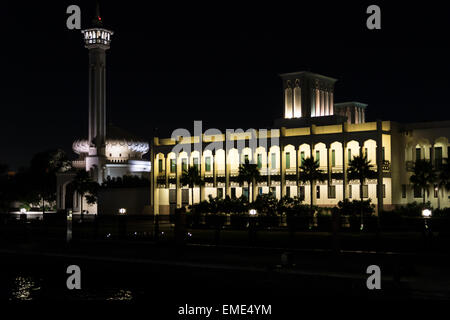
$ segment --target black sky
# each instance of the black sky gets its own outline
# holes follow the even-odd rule
[[[232,128],[265,127],[282,114],[282,101],[280,73],[307,70],[338,78],[335,90],[335,102],[358,101],[368,103],[368,120],[382,119],[405,122],[416,121],[449,120],[450,70],[448,37],[450,12],[437,2],[415,3],[406,2],[395,7],[379,2],[382,12],[382,30],[370,31],[365,27],[367,15],[365,11],[370,2],[306,5],[301,3],[256,3],[244,7],[241,3],[189,4],[145,5],[138,1],[102,1],[101,12],[106,26],[115,31],[107,58],[108,100],[108,121],[148,139],[152,136],[154,127],[158,127],[160,135],[169,135],[172,129],[180,127],[191,129],[194,120],[203,120],[205,127]],[[71,153],[71,143],[75,138],[87,136],[88,89],[88,57],[80,31],[66,29],[66,7],[71,4],[80,5],[82,12],[82,28],[90,26],[96,1],[73,1],[54,2],[2,2],[1,9],[2,50],[0,138],[1,145],[0,163],[7,163],[14,169],[27,164],[34,153],[47,149],[60,147]]]

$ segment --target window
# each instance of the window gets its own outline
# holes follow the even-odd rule
[[[158,161],[158,167],[159,173],[162,173],[163,171],[163,161],[164,160],[160,159]]]
[[[328,198],[331,199],[335,199],[336,197],[336,186],[332,185],[330,186],[328,186]]]
[[[348,149],[348,161],[349,163],[352,159],[352,154],[351,149]]]
[[[291,191],[289,186],[287,186],[286,189],[286,196],[288,197],[292,196],[290,195],[290,191]]]
[[[205,170],[206,172],[210,172],[211,170],[211,157],[206,157],[205,160]]]
[[[301,151],[300,155],[301,161],[301,165],[302,165],[305,158],[305,152],[303,151]]]
[[[414,198],[421,198],[422,196],[422,191],[420,187],[416,186],[414,186]]]
[[[316,198],[319,199],[320,199],[320,186],[316,186]]]
[[[182,160],[182,169],[183,173],[185,171],[187,171],[187,159],[185,158],[183,159]]]
[[[286,153],[286,168],[289,169],[290,167],[290,153]]]
[[[363,185],[362,190],[362,198],[368,198],[368,185]]]
[[[217,188],[217,197],[221,199],[223,198],[223,188]]]
[[[198,170],[199,168],[198,158],[194,158],[193,160],[193,164],[196,169]]]
[[[352,196],[352,185],[347,186],[349,187],[349,197],[351,200]]]
[[[246,187],[241,191],[243,191],[242,195],[248,199],[249,199],[249,189],[250,188]]]
[[[434,185],[434,198],[438,198],[438,186],[436,185]]]
[[[175,173],[176,171],[176,163],[175,159],[170,159],[170,171],[171,173]]]
[[[263,188],[262,187],[258,187],[258,194],[261,195],[263,194]]]
[[[276,197],[276,187],[271,187],[270,189],[270,193],[275,197]]]
[[[319,162],[320,164],[320,151],[318,150],[316,150],[315,157],[316,162]]]
[[[236,198],[236,188],[232,187],[234,188],[231,188],[231,198],[234,199]]]
[[[258,169],[261,169],[262,167],[262,154],[258,154],[257,157],[257,163]]]
[[[299,189],[299,195],[298,195],[301,201],[303,201],[305,198],[305,186],[300,186]]]
[[[402,187],[402,198],[406,198],[406,194],[407,190],[406,192],[407,189],[406,184],[403,184]]]
[[[332,153],[331,161],[332,167],[335,167],[335,151],[333,148]]]
[[[435,147],[435,167],[438,169],[440,169],[442,165],[442,147]]]
[[[382,159],[384,162],[385,158],[385,147],[382,147]]]
[[[416,148],[416,160],[420,160],[421,158],[421,149],[420,148]]]
[[[273,153],[271,155],[271,167],[272,169],[276,169],[276,155],[277,154]]]

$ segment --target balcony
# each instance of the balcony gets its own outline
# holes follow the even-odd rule
[[[387,160],[383,160],[382,165],[382,171],[388,171],[386,172],[390,171],[390,162]]]
[[[73,160],[72,163],[72,167],[76,168],[77,169],[83,169],[87,166],[86,165],[84,160]]]

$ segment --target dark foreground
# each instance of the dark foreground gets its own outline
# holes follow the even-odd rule
[[[150,314],[164,314],[157,319],[205,319],[205,317],[178,317],[179,308],[187,306],[214,306],[214,310],[222,310],[223,305],[258,305],[271,306],[271,317],[260,315],[256,318],[286,319],[305,310],[336,311],[354,312],[355,306],[383,306],[390,303],[411,305],[410,300],[418,301],[417,306],[434,300],[450,301],[450,282],[447,239],[436,235],[427,243],[420,232],[375,235],[370,233],[343,233],[339,235],[341,250],[333,250],[333,236],[326,232],[298,232],[292,235],[282,230],[260,230],[253,236],[246,230],[222,230],[218,239],[214,230],[202,229],[187,229],[186,242],[177,244],[173,226],[161,225],[158,238],[154,237],[154,228],[136,229],[130,224],[125,231],[116,226],[106,230],[100,228],[96,236],[86,236],[89,230],[84,223],[74,224],[73,241],[66,243],[64,229],[56,228],[35,229],[32,223],[22,223],[15,225],[3,225],[0,246],[0,302],[14,304],[19,302],[60,304],[85,302],[118,303],[130,306],[143,305]],[[81,268],[81,290],[69,290],[66,285],[67,275],[66,270],[72,264]],[[371,264],[381,268],[381,290],[368,290],[366,283],[369,276],[366,271]],[[236,316],[217,314],[212,319],[232,319]],[[142,234],[150,230],[153,234]]]
[[[4,246],[0,251],[2,263],[0,271],[1,301],[47,301],[52,300],[67,301],[78,300],[147,302],[168,304],[174,306],[188,303],[207,304],[230,303],[247,304],[251,303],[268,304],[292,299],[357,300],[450,299],[450,278],[446,272],[449,266],[443,257],[436,255],[383,254],[350,252],[335,254],[324,251],[290,251],[292,255],[288,265],[282,265],[281,253],[278,249],[248,248],[234,248],[190,245],[179,248],[140,242],[126,242],[108,241],[84,242],[80,241],[68,245],[61,243],[24,244]],[[381,266],[382,274],[382,290],[368,290],[366,284],[366,268],[373,264]],[[82,273],[82,290],[68,290],[66,286],[66,268],[70,265],[79,265]]]

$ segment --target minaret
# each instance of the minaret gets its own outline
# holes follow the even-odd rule
[[[100,184],[103,180],[102,170],[106,161],[105,152],[106,128],[106,52],[110,47],[111,38],[113,32],[103,28],[103,22],[99,10],[99,6],[97,2],[96,16],[93,20],[93,27],[88,29],[82,30],[84,36],[85,46],[89,51],[89,144],[89,155],[86,159],[86,169],[91,170],[95,165],[98,169],[94,171],[94,177]]]

